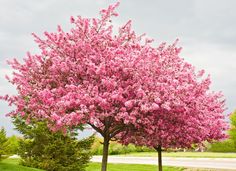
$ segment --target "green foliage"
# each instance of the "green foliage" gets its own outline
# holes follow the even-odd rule
[[[40,122],[31,122],[30,124],[26,124],[25,121],[19,118],[15,118],[14,123],[17,129],[24,135],[25,139],[20,140],[19,145],[19,154],[22,159],[21,164],[25,166],[33,167],[43,169],[50,171],[84,171],[91,157],[90,149],[94,139],[93,136],[89,138],[80,141],[76,139],[78,129],[67,131],[66,135],[60,132],[56,132],[54,133],[49,130],[46,123],[42,121]]]
[[[119,143],[115,141],[111,141],[110,143],[109,150],[109,154],[112,155],[122,154],[126,154],[134,152],[145,152],[156,151],[154,150],[144,146],[136,146],[132,144],[130,144],[126,146]],[[99,138],[97,136],[92,146],[92,153],[95,155],[102,155],[103,149],[102,143],[102,138]]]
[[[231,125],[231,129],[229,131],[230,139],[233,141],[235,150],[236,152],[236,110],[233,114],[232,113],[230,117]]]
[[[236,152],[235,146],[233,141],[230,139],[220,142],[216,142],[212,143],[208,151],[215,152]]]
[[[7,153],[13,155],[13,154],[17,154],[18,151],[20,138],[14,135],[8,138],[6,144],[7,142]]]
[[[7,141],[6,132],[4,128],[1,128],[0,131],[0,161],[5,158],[7,157]]]
[[[235,111],[231,114],[230,118],[231,124],[233,127],[236,127],[236,111]]]

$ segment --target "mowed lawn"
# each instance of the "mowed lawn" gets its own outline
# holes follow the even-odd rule
[[[42,171],[44,170],[32,168],[26,167],[19,165],[19,159],[6,159],[0,162],[0,171]]]
[[[126,164],[108,164],[108,171],[155,171],[157,170],[157,166],[152,165]],[[17,163],[19,163],[19,159],[7,159],[0,162],[0,171],[44,171],[40,169],[38,169],[21,166]],[[100,163],[90,163],[86,170],[87,171],[100,171],[101,165]],[[170,167],[164,167],[164,171],[180,171],[184,170],[184,168]]]
[[[157,166],[153,165],[134,164],[108,164],[108,171],[157,171]],[[99,163],[90,163],[86,171],[100,171],[101,167],[101,164]],[[175,167],[165,167],[164,165],[163,170],[166,171],[183,171],[184,169],[185,168]]]
[[[182,157],[199,158],[236,158],[236,153],[227,153],[209,152],[163,152],[162,155],[164,157]],[[138,152],[136,153],[131,153],[123,155],[119,155],[122,156],[127,156],[144,157],[157,157],[157,152]]]

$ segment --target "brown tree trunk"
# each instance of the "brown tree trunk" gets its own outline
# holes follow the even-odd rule
[[[155,147],[155,149],[158,153],[158,169],[159,167],[158,171],[162,171],[162,150],[161,145],[157,145],[159,146]]]
[[[107,171],[107,166],[108,156],[109,142],[109,138],[106,136],[104,136],[103,149],[102,164],[101,171]]]

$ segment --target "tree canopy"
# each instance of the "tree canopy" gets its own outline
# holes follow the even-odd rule
[[[188,146],[193,142],[199,142],[207,139],[224,137],[225,124],[223,115],[224,107],[224,101],[221,94],[208,91],[210,83],[209,77],[203,78],[204,71],[196,72],[193,66],[182,59],[179,55],[181,48],[176,47],[176,43],[168,46],[163,43],[155,48],[152,44],[152,40],[147,38],[143,35],[139,36],[132,30],[130,21],[120,27],[118,33],[115,34],[111,17],[119,15],[115,12],[119,2],[100,11],[100,18],[71,17],[72,29],[66,33],[59,25],[57,31],[52,33],[45,32],[45,37],[41,38],[34,34],[35,40],[42,53],[33,55],[28,53],[22,64],[15,59],[9,63],[15,71],[12,79],[8,78],[11,83],[16,85],[19,94],[12,96],[5,96],[4,99],[16,106],[16,110],[11,112],[9,116],[27,117],[28,123],[33,119],[47,119],[50,130],[65,130],[81,124],[88,124],[104,137],[104,145],[102,170],[106,171],[106,166],[109,142],[113,138],[117,138],[126,143],[133,141],[138,141],[153,145],[161,144],[165,147],[170,146]]]

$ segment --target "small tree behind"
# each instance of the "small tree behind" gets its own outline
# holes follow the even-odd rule
[[[79,141],[76,138],[77,134],[75,133],[77,129],[70,131],[65,135],[59,131],[54,133],[49,130],[45,122],[41,122],[26,124],[25,121],[19,118],[15,118],[14,121],[17,130],[18,130],[24,135],[25,139],[20,140],[19,149],[19,154],[22,159],[21,164],[26,166],[39,168],[44,169],[50,171],[84,171],[91,157],[90,148],[93,142],[93,137]]]
[[[151,56],[146,57],[146,60],[152,61],[144,69],[148,74],[147,81],[142,83],[142,88],[146,95],[146,101],[142,101],[143,106],[140,111],[143,117],[143,119],[132,129],[119,135],[118,139],[120,139],[126,144],[131,142],[140,145],[146,145],[154,148],[158,152],[159,164],[159,170],[162,171],[162,167],[161,154],[162,148],[184,148],[191,147],[192,144],[201,144],[205,141],[209,141],[218,140],[226,138],[226,130],[229,128],[224,116],[225,106],[225,100],[221,92],[214,92],[210,91],[210,86],[211,82],[209,76],[204,79],[204,69],[196,73],[194,66],[183,60],[179,55],[180,52],[175,43],[173,45],[167,46],[164,45],[159,48],[160,57]],[[129,109],[131,110],[137,106],[131,104]]]
[[[236,111],[235,111],[231,114],[230,118],[231,124],[231,129],[229,131],[230,138],[234,143],[234,148],[236,151]]]
[[[4,128],[1,128],[0,131],[0,161],[5,158],[6,158],[7,152],[7,142],[6,144],[7,141],[6,132]]]
[[[8,139],[6,143],[7,143],[8,149],[7,147],[7,152],[9,155],[13,155],[18,153],[19,143],[19,142],[21,138],[22,137],[15,136],[17,135],[13,135],[10,137],[8,137]]]

